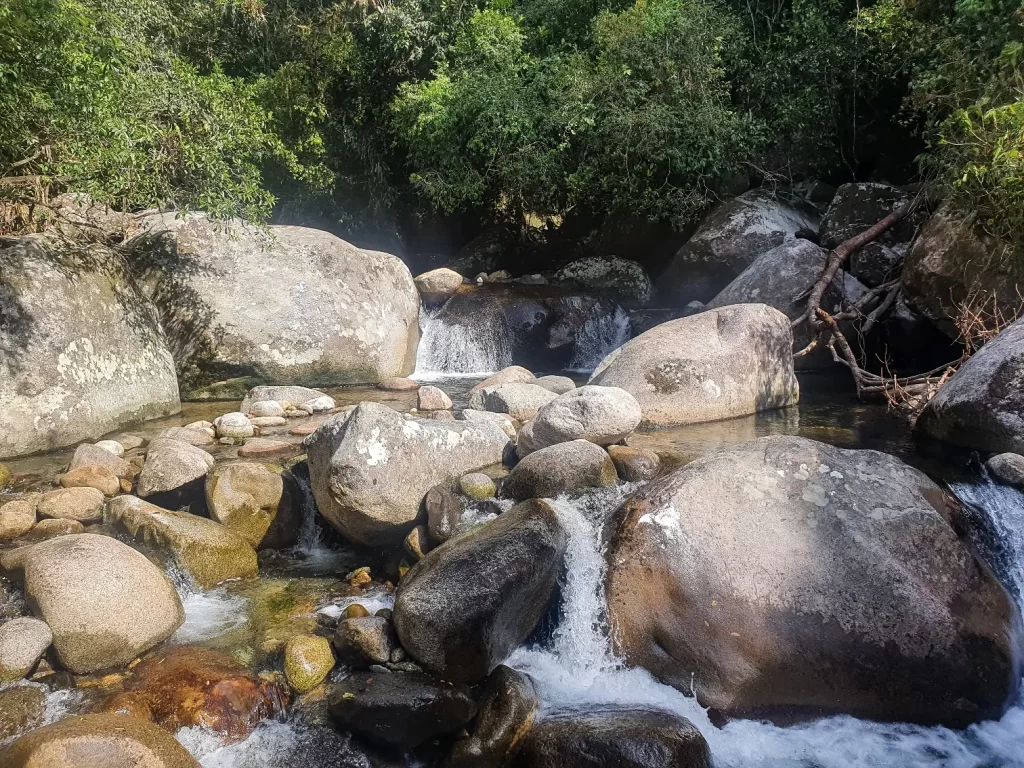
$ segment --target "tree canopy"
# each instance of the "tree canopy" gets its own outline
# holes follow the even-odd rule
[[[966,212],[1001,237],[1024,248],[1024,4],[1016,0],[322,0],[10,0],[0,4],[0,204],[28,211],[61,191],[83,192],[125,211],[160,206],[267,220],[273,216],[327,221],[342,232],[399,227],[411,218],[469,213],[481,220],[511,224],[629,216],[686,225],[715,199],[747,180],[823,178],[835,181],[874,177],[936,180]],[[7,215],[8,230],[27,223]]]

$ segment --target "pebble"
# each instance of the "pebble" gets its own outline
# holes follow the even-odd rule
[[[238,412],[231,412],[218,417],[214,422],[217,436],[222,438],[227,437],[241,439],[250,437],[254,434],[255,430],[254,426],[245,414]]]
[[[313,635],[297,635],[288,640],[284,653],[284,672],[289,685],[298,693],[305,693],[321,683],[329,675],[335,664],[335,660],[330,643],[326,638]]]
[[[265,401],[258,401],[252,404],[249,410],[249,414],[253,417],[257,418],[274,417],[283,417],[286,411],[279,402],[272,400]]]
[[[59,483],[64,488],[89,488],[98,490],[106,496],[116,495],[120,489],[120,480],[110,470],[99,466],[83,466],[72,470],[60,476]]]
[[[249,438],[245,443],[238,451],[238,455],[245,458],[254,457],[259,457],[278,456],[284,454],[297,453],[300,449],[295,444],[284,441],[261,438]]]

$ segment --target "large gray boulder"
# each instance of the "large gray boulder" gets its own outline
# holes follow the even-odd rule
[[[956,323],[962,305],[972,300],[991,310],[994,303],[1005,312],[1020,305],[1024,282],[1015,271],[1013,260],[1005,258],[1005,245],[986,233],[972,220],[965,220],[945,205],[925,223],[906,257],[901,277],[904,296],[915,310],[934,323],[951,338],[957,338],[959,333]]]
[[[248,374],[281,384],[318,385],[372,383],[413,372],[418,335],[419,297],[407,267],[394,255],[360,249],[322,230],[290,226],[255,227],[236,220],[219,223],[200,213],[185,215],[155,213],[142,218],[138,234],[126,243],[161,314],[179,369],[196,368],[212,380]]]
[[[643,424],[654,426],[680,425],[718,420],[793,405],[799,401],[799,385],[794,373],[790,322],[784,313],[762,304],[741,304],[722,307],[658,325],[614,351],[595,369],[589,384],[618,387],[630,393],[640,404]]]
[[[333,417],[305,440],[312,490],[320,514],[334,527],[352,541],[372,546],[400,541],[419,520],[423,498],[434,485],[452,482],[468,472],[501,462],[511,441],[499,425],[485,422],[441,421],[407,417],[382,404],[363,402],[350,413]]]
[[[1024,453],[1024,318],[1009,326],[972,356],[939,390],[922,411],[915,425],[916,432],[932,438],[970,448],[997,453],[1007,452]]]
[[[471,394],[469,404],[471,410],[486,411],[504,414],[519,421],[523,421],[533,418],[541,408],[558,397],[556,393],[540,385],[528,382],[509,382],[486,387]]]
[[[1020,617],[1013,599],[957,536],[946,516],[956,512],[955,502],[923,473],[884,453],[839,449],[801,437],[766,437],[703,457],[649,484],[626,501],[609,521],[607,596],[612,635],[625,658],[727,717],[770,718],[781,722],[839,712],[871,720],[939,723],[961,728],[977,720],[998,718],[1015,698],[1020,680]]]
[[[209,470],[213,468],[215,462],[213,456],[206,451],[181,440],[161,437],[153,440],[147,448],[146,459],[138,478],[138,495],[144,498],[179,490],[191,484],[202,484]]]
[[[609,445],[619,442],[632,432],[641,423],[642,413],[641,406],[630,393],[618,387],[586,385],[562,394],[540,409],[532,420],[527,423],[521,431],[517,445],[518,455],[522,458],[545,447],[580,439],[600,445]]]
[[[896,187],[884,183],[872,182],[858,182],[841,185],[838,189],[821,221],[821,242],[824,247],[830,249],[865,231],[912,199],[910,194]],[[909,241],[914,235],[916,219],[911,216],[898,223],[880,236],[879,242],[889,245]]]
[[[825,251],[810,241],[795,238],[761,255],[711,301],[706,304],[707,309],[747,303],[761,303],[781,311],[792,321],[806,311],[806,300],[800,298],[817,280],[825,267],[827,256]],[[841,272],[827,289],[821,303],[822,308],[833,315],[864,295],[866,288],[849,273]],[[833,361],[829,352],[824,349],[796,360],[796,365],[801,368],[813,368],[831,365]],[[794,350],[802,349],[814,338],[810,324],[806,322],[794,329]]]
[[[711,299],[760,255],[794,238],[802,230],[817,232],[819,219],[816,209],[802,201],[788,201],[769,189],[755,189],[744,193],[712,210],[686,244],[678,251],[658,282],[658,291],[664,302],[680,308],[694,300],[705,302]]]
[[[99,436],[128,423],[174,414],[181,410],[174,363],[151,303],[134,287],[122,258],[105,247],[75,245],[37,235],[15,238],[0,238],[0,458],[51,450]]]
[[[642,266],[634,261],[615,256],[593,256],[576,260],[559,269],[554,276],[554,281],[567,286],[606,296],[623,304],[642,305],[649,301],[653,292],[651,280]]]
[[[143,555],[113,538],[91,534],[61,536],[29,547],[21,558],[26,596],[35,613],[46,622],[52,632],[54,648],[62,665],[78,675],[125,664],[173,634],[185,619],[180,599],[169,579]]]
[[[567,543],[567,534],[551,506],[537,499],[527,501],[431,551],[406,574],[398,588],[393,616],[398,637],[406,651],[423,666],[444,680],[472,683],[484,679],[492,669],[505,660],[529,636],[541,618],[555,590]]]

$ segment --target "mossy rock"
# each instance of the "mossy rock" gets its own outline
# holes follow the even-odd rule
[[[191,401],[241,401],[252,387],[264,385],[269,382],[259,377],[251,376],[242,376],[219,381],[204,385],[183,393],[183,399]]]
[[[328,675],[335,665],[335,659],[329,641],[325,638],[313,635],[297,635],[289,640],[285,647],[284,670],[289,684],[298,693],[305,693],[321,683]]]

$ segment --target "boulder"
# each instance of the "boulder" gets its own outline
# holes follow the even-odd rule
[[[148,446],[145,463],[139,476],[137,488],[139,496],[144,498],[166,494],[177,493],[183,496],[195,491],[202,493],[202,486],[209,471],[214,465],[214,459],[208,452],[183,441],[170,438],[156,438]]]
[[[524,457],[537,450],[560,443],[581,439],[600,445],[608,445],[621,441],[640,424],[642,416],[640,404],[630,392],[614,386],[587,385],[577,388],[557,397],[540,409],[533,420],[527,423],[521,431],[517,445],[519,457]]]
[[[119,478],[131,478],[136,472],[132,464],[120,457],[113,454],[102,447],[98,444],[81,444],[76,448],[69,466],[69,472],[84,467],[103,467]]]
[[[403,648],[418,662],[447,681],[476,682],[483,679],[529,636],[550,603],[562,566],[568,537],[554,510],[544,501],[530,500],[431,551],[409,571],[399,584],[394,610],[395,627]]]
[[[986,463],[989,471],[1004,483],[1024,488],[1024,456],[1016,453],[1003,453],[991,457]]]
[[[173,361],[151,303],[134,288],[123,259],[111,250],[97,245],[75,245],[38,234],[0,240],[0,349],[5,350],[0,359],[0,458],[57,449],[102,435],[125,424],[175,414],[181,409]]]
[[[914,310],[933,322],[951,338],[957,338],[959,333],[955,322],[963,305],[972,301],[991,309],[994,302],[1006,314],[1020,306],[1024,283],[1015,273],[1012,260],[1004,257],[1005,246],[985,232],[971,220],[964,221],[950,206],[943,206],[925,223],[906,257],[902,275],[903,294]]]
[[[303,521],[302,497],[301,492],[292,474],[275,465],[241,462],[216,466],[207,477],[205,491],[210,517],[241,537],[256,549],[282,549],[294,546],[298,540],[298,533]]]
[[[447,268],[438,268],[421,274],[414,278],[414,283],[424,301],[428,303],[442,303],[457,291],[463,283],[463,278],[459,273]]]
[[[488,387],[496,386],[500,384],[523,382],[533,382],[537,377],[529,370],[521,366],[514,365],[505,368],[492,375],[470,388],[467,392],[471,395]]]
[[[827,249],[833,249],[846,240],[865,231],[897,209],[911,200],[911,195],[898,188],[884,183],[868,182],[842,184],[838,189],[821,221],[820,232],[822,246]],[[879,243],[888,244],[908,242],[913,236],[916,224],[915,217],[911,216],[898,223],[879,238]]]
[[[166,328],[172,329],[171,342],[180,371],[192,365],[213,381],[228,374],[256,376],[268,381],[309,386],[370,383],[410,373],[414,367],[418,331],[419,297],[408,269],[395,255],[360,249],[322,230],[291,226],[258,227],[236,220],[221,222],[201,214],[155,213],[141,218],[139,232],[125,246],[137,264]]]
[[[200,768],[199,764],[183,746],[167,731],[138,718],[113,715],[92,714],[72,717],[31,731],[0,752],[0,763],[7,768],[117,768],[131,766],[135,768]]]
[[[104,501],[104,496],[102,492],[94,488],[81,487],[56,490],[45,493],[39,498],[36,510],[40,517],[45,518],[67,520],[76,520],[80,522],[95,522],[102,519],[102,512]]]
[[[75,489],[82,488],[99,491],[102,495],[111,496],[116,495],[120,490],[120,479],[109,470],[102,467],[92,466],[85,466],[69,471],[59,477],[59,484],[66,489]]]
[[[418,395],[417,406],[419,411],[437,411],[450,410],[452,407],[452,402],[448,395],[438,387],[430,386],[423,386],[418,391]]]
[[[275,400],[260,400],[262,401],[253,402],[247,412],[252,418],[283,417],[285,414],[285,409],[280,403]]]
[[[662,426],[707,422],[793,405],[799,401],[799,386],[793,370],[792,337],[789,319],[779,311],[761,304],[742,304],[719,308],[665,323],[631,340],[604,359],[590,379],[591,384],[618,387],[630,393],[641,405],[643,425]]]
[[[482,686],[478,706],[478,714],[467,737],[459,740],[453,746],[443,768],[483,768],[487,766],[502,766],[531,728],[539,703],[539,698],[531,677],[500,664],[491,673]]]
[[[378,616],[360,616],[341,619],[334,635],[333,643],[340,663],[355,668],[366,668],[374,664],[384,664],[388,662],[392,653],[396,646],[394,631],[390,619]]]
[[[973,355],[938,391],[922,411],[916,422],[915,431],[926,436],[965,447],[996,453],[1007,452],[1024,453],[1024,341],[1024,318],[1010,325]]]
[[[231,412],[214,419],[214,426],[217,438],[244,439],[251,437],[255,434],[254,425],[244,412]]]
[[[533,418],[541,407],[558,397],[555,393],[543,387],[530,383],[506,383],[484,388],[472,394],[470,400],[470,409],[502,413],[520,421],[525,421]]]
[[[327,396],[322,391],[301,386],[257,386],[248,391],[240,406],[239,411],[245,413],[249,413],[257,402],[276,402],[286,408],[290,406],[299,407],[308,402]],[[330,407],[334,407],[333,403]]]
[[[866,245],[851,255],[849,259],[849,273],[867,287],[874,288],[898,276],[908,249],[908,244],[904,243],[891,246],[875,241]]]
[[[109,521],[118,523],[133,537],[170,554],[175,564],[201,588],[206,589],[231,579],[251,577],[257,575],[257,559],[255,551],[247,541],[224,526],[209,519],[188,513],[166,510],[132,496],[119,496],[108,505]]]
[[[0,540],[9,540],[16,539],[28,533],[36,523],[36,511],[37,501],[36,496],[9,501],[0,507]]]
[[[801,298],[815,283],[826,265],[827,255],[825,251],[807,240],[792,240],[766,252],[758,258],[705,306],[710,309],[742,304],[763,304],[781,311],[792,321],[799,317],[806,311],[806,300]],[[834,315],[865,295],[866,288],[847,272],[842,272],[833,281],[822,298],[822,308]],[[800,368],[814,368],[827,367],[833,364],[831,354],[824,348],[796,361]],[[809,344],[814,335],[809,324],[805,322],[794,330],[794,350],[801,350]]]
[[[31,541],[41,541],[58,536],[83,533],[85,528],[81,521],[70,519],[44,519],[37,522],[25,537]]]
[[[263,720],[283,715],[288,693],[279,684],[265,680],[248,671],[227,654],[198,646],[179,646],[147,658],[136,666],[124,683],[124,692],[107,701],[103,707],[108,713],[127,708],[135,714],[145,713],[154,723],[172,732],[185,727],[201,727],[234,741],[244,738]]]
[[[514,442],[517,438],[517,431],[520,425],[519,420],[514,420],[506,414],[470,409],[465,409],[460,412],[459,417],[463,420],[476,423],[487,422],[494,424],[500,427],[505,434]]]
[[[576,388],[575,382],[569,377],[553,375],[546,375],[537,378],[533,383],[559,395],[564,394]]]
[[[401,541],[418,519],[424,497],[433,486],[443,482],[452,482],[467,472],[501,462],[509,442],[507,435],[496,425],[461,421],[433,421],[406,417],[384,405],[365,401],[349,414],[331,419],[306,440],[312,490],[320,514],[341,533],[355,542],[370,545]]]
[[[579,709],[550,713],[530,730],[508,768],[669,768],[711,768],[712,760],[707,743],[697,728],[686,719],[670,712],[645,709],[594,708],[587,710]]]
[[[333,685],[328,696],[329,711],[339,729],[348,731],[375,744],[399,751],[407,751],[437,736],[456,732],[472,720],[476,713],[476,706],[467,688],[447,682],[441,682],[421,673],[366,673],[353,675]]]
[[[21,617],[0,624],[0,684],[23,678],[33,669],[53,640],[52,634],[46,623],[35,618]]]
[[[658,291],[663,301],[680,308],[694,300],[705,302],[711,299],[753,262],[758,256],[792,239],[802,230],[817,231],[819,222],[816,209],[800,201],[788,202],[768,189],[754,189],[721,204],[711,211],[688,242],[678,251],[658,282]]]
[[[591,256],[574,261],[559,269],[554,276],[554,282],[566,285],[570,287],[609,297],[620,303],[638,305],[646,304],[651,298],[653,291],[651,280],[642,266],[634,261],[615,256]]]
[[[298,693],[304,693],[312,689],[325,680],[335,665],[335,660],[330,643],[326,638],[313,635],[296,635],[289,639],[285,646],[284,657],[284,672],[289,685]]]
[[[661,460],[656,452],[646,449],[620,445],[611,445],[607,450],[620,479],[626,482],[648,482],[658,475],[661,467]]]
[[[61,536],[29,547],[22,561],[26,595],[35,613],[45,621],[53,634],[53,644],[62,665],[77,674],[125,665],[137,656],[167,638],[182,624],[184,617],[181,601],[169,579],[143,555],[111,537],[91,534]]]
[[[582,439],[549,446],[532,452],[519,462],[502,483],[501,495],[520,501],[533,498],[550,498],[591,488],[614,486],[617,479],[616,470],[607,452],[598,445]]]
[[[631,664],[648,668],[658,679],[694,696],[717,715],[784,722],[841,713],[870,720],[941,724],[959,728],[982,719],[997,719],[1015,698],[1020,681],[1020,617],[1014,600],[957,536],[946,517],[958,512],[954,501],[923,473],[884,453],[841,449],[799,437],[773,436],[708,455],[649,484],[625,501],[608,522],[607,612],[618,651]]]

